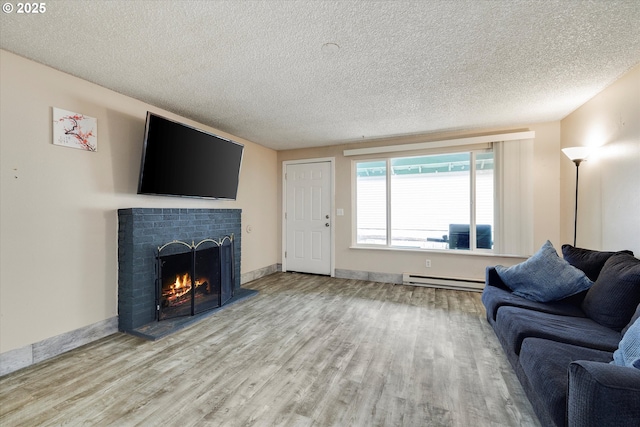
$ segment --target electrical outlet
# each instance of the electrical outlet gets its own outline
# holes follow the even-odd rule
[[[432,267],[431,266],[431,260],[429,259],[427,259],[425,263],[425,266],[428,268]]]

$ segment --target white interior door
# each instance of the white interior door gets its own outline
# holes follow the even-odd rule
[[[284,266],[286,271],[293,271],[318,274],[330,275],[332,250],[331,243],[332,216],[331,199],[332,180],[331,173],[331,162],[327,161],[320,162],[287,164],[285,168],[285,231]]]

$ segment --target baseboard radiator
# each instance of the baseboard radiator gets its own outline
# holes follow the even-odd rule
[[[420,286],[439,288],[470,291],[482,292],[485,284],[483,280],[448,277],[438,277],[419,274],[403,273],[403,285]]]

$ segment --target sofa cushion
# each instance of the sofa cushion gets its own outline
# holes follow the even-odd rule
[[[564,244],[561,248],[564,259],[574,266],[583,271],[590,280],[595,281],[607,260],[618,252],[589,250],[591,249],[578,248],[568,244]],[[621,252],[633,255],[633,252],[626,250]]]
[[[519,360],[523,371],[535,396],[531,400],[536,413],[544,412],[538,416],[542,419],[552,419],[557,426],[565,426],[568,383],[568,369],[571,362],[584,359],[606,363],[611,360],[611,353],[537,338],[527,338],[523,342]]]
[[[619,366],[634,367],[640,362],[640,319],[637,319],[626,332],[623,336],[621,341],[620,341],[618,349],[615,350],[613,357],[614,359],[611,363]]]
[[[519,355],[522,343],[528,337],[545,339],[600,350],[611,352],[615,351],[621,338],[620,333],[609,328],[603,326],[588,318],[572,317],[539,312],[522,308],[503,306],[498,309],[495,325],[495,332],[501,335],[501,342],[510,348],[507,350]]]
[[[607,260],[596,281],[587,293],[582,303],[582,309],[590,318],[602,325],[620,331],[627,325],[640,301],[640,260],[626,253],[616,253]]]
[[[489,285],[484,288],[481,298],[487,313],[487,317],[491,322],[495,321],[498,309],[503,306],[510,306],[519,307],[542,312],[567,316],[580,317],[586,317],[580,306],[566,302],[561,301],[544,303],[533,301],[515,295],[510,291]]]
[[[589,360],[578,360],[571,363],[569,367],[569,382],[567,403],[568,427],[636,426],[640,426],[640,370],[637,370]]]
[[[559,256],[550,241],[547,241],[538,252],[524,262],[510,267],[496,266],[496,270],[503,281],[518,296],[535,301],[542,302],[556,301],[576,294],[590,288],[593,283],[581,270],[571,265]]]

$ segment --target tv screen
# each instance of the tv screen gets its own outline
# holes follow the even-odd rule
[[[138,189],[138,194],[147,194],[236,200],[240,170],[244,146],[235,142],[195,128],[147,112],[144,141]]]

